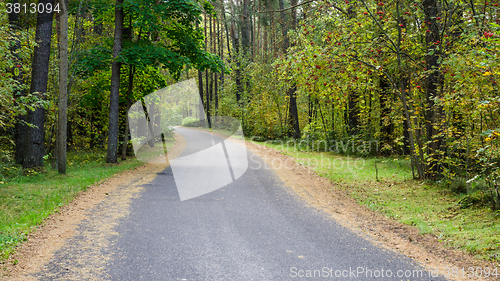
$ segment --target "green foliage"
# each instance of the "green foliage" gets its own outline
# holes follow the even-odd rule
[[[199,127],[200,125],[200,123],[198,119],[193,117],[185,117],[182,121],[181,125],[187,127]]]
[[[13,105],[13,95],[14,87],[16,87],[17,83],[12,77],[12,73],[6,71],[2,71],[0,75],[0,104],[2,105],[2,109],[0,112],[0,129],[4,129],[9,126],[9,120],[13,113],[10,109]],[[9,31],[8,24],[6,19],[6,15],[2,15],[0,19],[0,69],[4,70],[11,69],[18,66],[15,66],[13,61],[9,54],[10,41],[9,40],[12,36]]]
[[[465,195],[458,203],[462,208],[477,207],[475,208],[482,207],[486,207],[490,206],[491,202],[491,195],[486,193],[482,190],[481,190]]]
[[[486,193],[490,194],[499,207],[497,161],[499,144],[494,134],[499,126],[498,75],[500,71],[498,52],[500,48],[500,20],[496,16],[500,8],[496,5],[476,1],[469,3],[457,1],[447,2],[435,1],[440,8],[437,15],[431,17],[420,1],[371,1],[363,0],[334,3],[327,1],[316,1],[308,6],[304,20],[288,32],[291,46],[285,54],[275,46],[244,71],[252,76],[248,103],[240,110],[253,118],[245,121],[246,133],[266,140],[288,136],[291,129],[288,108],[288,91],[293,85],[296,89],[300,127],[304,142],[322,141],[372,140],[379,141],[383,154],[405,153],[412,159],[415,178],[428,178],[453,183],[457,177],[467,181],[476,176],[488,183]],[[281,36],[281,25],[268,26],[266,30],[270,36]],[[460,192],[468,190],[461,185],[452,188]],[[350,122],[354,119],[358,122],[352,127]]]
[[[80,57],[75,67],[76,69],[76,74],[85,76],[86,77],[90,76],[97,71],[103,71],[109,69],[111,65],[112,57],[112,40],[106,40],[104,44],[93,47],[89,49],[81,50],[76,56]]]
[[[2,69],[0,76],[0,157],[4,161],[10,161],[13,147],[14,144],[10,135],[5,133],[11,133],[14,128],[16,117],[22,114],[26,114],[27,110],[33,110],[38,107],[48,107],[48,102],[40,99],[35,95],[29,94],[24,97],[13,98],[15,90],[26,90],[29,86],[20,84],[14,78],[14,74],[24,73],[25,79],[29,78],[27,74],[30,70],[29,63],[31,59],[29,55],[33,52],[26,46],[22,44],[16,55],[19,57],[19,61],[15,58],[10,49],[15,40],[30,40],[33,32],[22,30],[11,31],[8,21],[7,14],[0,15],[0,69]],[[4,2],[0,6],[3,6]]]
[[[178,79],[182,70],[186,68],[194,67],[201,70],[210,69],[215,72],[223,71],[223,64],[219,57],[203,50],[203,36],[201,28],[195,28],[195,23],[199,23],[203,5],[209,13],[213,7],[206,1],[202,3],[192,0],[166,1],[158,5],[157,1],[151,0],[125,0],[122,6],[127,17],[133,19],[130,27],[125,22],[125,27],[133,30],[132,38],[125,38],[118,60],[128,65],[132,65],[140,69],[150,67],[168,69],[172,76]],[[108,68],[112,59],[112,38],[107,37],[101,42],[87,49],[81,50],[77,55],[79,59],[77,67],[77,73],[88,75],[95,71]],[[89,8],[95,12],[98,21],[112,23],[109,19],[113,14],[114,7],[110,1],[94,1]],[[75,12],[78,7],[74,7]]]
[[[218,72],[223,69],[223,63],[218,57],[204,50],[203,41],[203,30],[196,25],[200,23],[203,11],[212,12],[213,7],[209,2],[189,0],[159,2],[151,0],[125,0],[122,6],[125,16],[122,49],[117,60],[123,64],[120,85],[120,132],[125,129],[127,98],[132,103],[157,90],[163,88],[179,79],[181,73],[193,67],[202,70],[208,69]],[[114,2],[107,0],[97,0],[88,2],[73,3],[70,7],[70,33],[75,34],[70,56],[73,81],[68,115],[73,124],[73,145],[77,147],[102,147],[106,141],[108,126],[109,97],[114,25]],[[182,114],[175,108],[165,107],[161,109],[168,115],[168,122],[162,123],[164,132],[170,132],[170,126],[181,124]],[[128,95],[130,72],[133,68],[133,82],[132,93]],[[84,12],[93,14],[91,18],[82,16]],[[56,118],[55,112],[49,116],[54,122]],[[48,143],[55,141],[53,134]]]

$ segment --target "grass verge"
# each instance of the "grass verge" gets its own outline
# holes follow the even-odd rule
[[[465,208],[458,202],[466,196],[457,194],[435,183],[413,180],[409,160],[402,158],[383,158],[379,157],[365,158],[339,155],[331,152],[320,152],[302,151],[281,141],[254,142],[254,143],[267,146],[295,159],[300,164],[309,167],[319,175],[328,178],[337,185],[345,189],[357,202],[400,222],[417,227],[421,234],[430,233],[435,234],[446,246],[464,250],[482,259],[495,262],[500,262],[500,212],[494,212],[484,206],[473,206]]]
[[[55,170],[50,168],[50,163],[45,163],[44,170],[36,170],[32,169],[24,170],[16,166],[0,166],[2,170],[0,185],[0,261],[6,260],[19,243],[27,239],[27,235],[39,225],[51,214],[57,212],[60,207],[72,201],[78,193],[97,183],[107,179],[120,172],[138,167],[143,164],[134,158],[130,158],[117,164],[105,164],[105,153],[101,152],[76,151],[68,153],[68,162],[67,174],[61,175]]]

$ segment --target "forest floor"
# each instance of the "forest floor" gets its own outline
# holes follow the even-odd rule
[[[396,216],[391,217],[380,211],[362,204],[366,200],[365,195],[373,191],[368,189],[370,182],[364,182],[354,189],[351,182],[340,183],[323,176],[319,176],[313,165],[304,164],[302,160],[287,153],[264,145],[241,140],[234,140],[242,144],[266,161],[286,185],[311,206],[330,215],[339,223],[382,247],[399,252],[414,259],[426,268],[443,272],[464,268],[466,276],[470,267],[485,269],[499,267],[499,263],[479,259],[466,251],[447,246],[447,243],[431,232],[424,232],[416,226],[408,225],[398,221]],[[27,239],[3,265],[0,274],[10,276],[31,271],[35,273],[37,268],[49,259],[56,249],[60,248],[65,239],[73,234],[79,222],[85,219],[85,211],[97,204],[121,184],[134,182],[133,186],[139,186],[139,183],[148,181],[164,168],[164,165],[147,164],[116,176],[106,182],[94,185],[82,192],[70,203],[46,219],[40,227],[28,235]],[[450,276],[450,280],[493,280],[487,279],[462,277],[460,273],[459,277]],[[123,204],[131,200],[137,191],[132,188],[133,192],[124,197]],[[382,179],[381,184],[394,187],[394,182]],[[182,151],[182,141],[174,147],[174,151]],[[406,200],[413,199],[408,195]]]

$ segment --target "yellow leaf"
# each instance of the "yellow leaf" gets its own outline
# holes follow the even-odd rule
[[[488,71],[484,73],[483,76],[493,75],[492,74],[492,73]]]

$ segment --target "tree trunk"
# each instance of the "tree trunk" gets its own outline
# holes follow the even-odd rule
[[[217,39],[217,45],[216,43],[217,48],[216,48],[219,55],[222,61],[223,61],[223,39],[221,36],[220,20],[218,16],[216,20],[217,26],[217,31],[216,35]],[[217,79],[218,75],[216,73],[215,78],[215,114],[217,114],[218,108],[218,83],[219,83]],[[222,71],[220,77],[220,83],[221,87],[224,82],[224,71]]]
[[[298,139],[301,137],[298,115],[296,99],[296,87],[294,84],[289,90],[288,94],[289,94],[290,103],[289,108],[290,122],[292,126],[293,130],[293,138]]]
[[[233,47],[235,54],[234,56],[236,60],[235,79],[236,89],[237,87],[236,96],[236,100],[238,107],[240,104],[241,95],[243,91],[241,80],[241,77],[240,62],[238,57],[239,53],[239,39],[234,20],[231,23],[231,34],[233,38]]]
[[[125,115],[125,130],[123,139],[122,152],[122,160],[126,160],[128,145],[129,125],[128,112],[129,108],[130,110],[133,87],[134,71],[135,71],[134,67],[130,66],[129,67],[129,77],[127,95],[126,100],[127,98],[127,103]]]
[[[287,27],[286,26],[286,18],[284,10],[284,2],[283,0],[279,0],[279,9],[282,11],[280,12],[281,18],[281,22],[283,38],[283,43],[284,41],[283,48],[283,53],[286,54],[289,46],[289,39],[287,35],[288,31]]]
[[[38,44],[35,46],[32,67],[32,78],[30,90],[32,94],[40,99],[44,99],[47,88],[50,55],[53,15],[53,13],[42,13],[37,16],[37,23],[35,39]],[[38,105],[34,111],[28,110],[26,121],[36,127],[26,127],[25,135],[22,138],[22,150],[21,154],[22,164],[24,168],[35,167],[39,167],[43,166],[44,145],[44,125],[45,109]],[[44,5],[50,4],[54,7],[54,0],[41,0],[37,3]]]
[[[426,37],[427,52],[426,61],[427,69],[431,70],[428,75],[426,83],[426,99],[427,103],[426,114],[426,122],[427,140],[429,143],[427,147],[427,155],[433,155],[430,159],[428,168],[426,170],[426,178],[434,178],[440,174],[441,170],[440,166],[438,165],[443,142],[441,137],[438,136],[441,130],[440,126],[442,107],[435,104],[434,100],[438,95],[439,84],[442,80],[439,61],[440,53],[435,43],[440,40],[439,22],[436,19],[439,15],[437,0],[422,0],[423,8],[425,16],[425,20],[428,24],[428,28],[431,32],[427,32]]]
[[[67,98],[68,64],[68,5],[67,0],[60,0],[61,13],[60,14],[60,39],[59,43],[60,55],[60,63],[59,61],[60,69],[59,74],[60,78],[59,85],[59,102],[58,107],[59,111],[58,116],[59,120],[58,133],[57,156],[58,162],[58,171],[61,175],[66,173],[67,132]]]
[[[212,52],[213,54],[217,54],[217,42],[218,36],[216,19],[215,17],[211,17],[212,21],[211,22],[211,28],[212,48]],[[214,111],[214,115],[216,115],[216,111],[218,106],[217,93],[217,76],[216,72],[211,74],[212,83],[211,87],[213,95],[214,105],[215,110]]]
[[[390,96],[390,85],[388,81],[381,76],[379,78],[379,85],[380,93],[379,98],[381,111],[380,109],[380,126],[381,136],[380,138],[383,144],[392,145],[392,140],[393,142],[392,136],[394,129],[394,125],[390,117],[391,109],[393,102],[394,102]],[[402,124],[407,127],[405,122]],[[407,128],[403,131],[407,132]],[[407,137],[405,134],[405,140]],[[405,151],[407,150],[405,147]]]
[[[297,139],[301,136],[298,115],[296,99],[296,86],[297,85],[293,84],[288,91],[289,99],[290,100],[289,107],[289,112],[290,116],[289,123],[293,130],[293,138]],[[284,44],[283,47],[283,53],[286,54],[289,46],[288,30],[285,24],[286,20],[284,9],[284,0],[279,0],[279,7],[282,21],[281,26],[282,24],[282,31]],[[292,14],[295,14],[295,9],[292,9]],[[296,18],[292,15],[292,19]],[[295,28],[295,26],[292,27]]]
[[[206,84],[206,112],[207,120],[209,128],[211,127],[210,112],[210,102],[212,89],[211,72],[209,75],[209,71],[207,68],[205,72]],[[206,21],[207,19],[205,15],[205,51],[209,52],[210,50],[209,44],[212,42],[208,42],[209,37],[211,41],[212,29],[212,16],[210,13],[209,20],[208,18],[210,31],[207,38],[207,23]]]
[[[349,133],[352,137],[352,135],[356,135],[360,132],[358,130],[359,118],[359,111],[357,106],[356,105],[357,102],[359,98],[359,94],[353,91],[349,94],[348,107],[348,121]]]
[[[204,114],[203,95],[203,78],[202,71],[200,70],[198,70],[198,82],[200,99],[199,108],[199,115],[200,125],[203,126],[205,125]]]
[[[218,30],[218,41],[219,55],[222,61],[224,61],[224,39],[223,35],[222,35],[224,31],[222,30],[220,20],[221,22],[220,18],[217,18]],[[220,76],[221,86],[224,84],[224,71],[222,71]],[[222,11],[224,11],[223,9]]]
[[[220,1],[222,2],[221,6],[223,17],[224,26],[226,35],[226,40],[228,55],[229,58],[231,58],[230,41],[228,26],[226,18],[225,8],[224,3],[224,1]]]
[[[241,28],[242,34],[242,36],[243,54],[247,57],[249,52],[250,43],[249,26],[250,28],[249,19],[248,7],[249,5],[249,0],[243,0],[243,16],[242,14],[243,19]]]
[[[119,55],[122,47],[123,27],[124,16],[123,15],[123,11],[121,7],[119,7],[123,2],[123,0],[116,0],[115,7],[115,30],[114,35],[113,58],[112,66],[111,85],[110,96],[109,119],[108,141],[107,156],[107,163],[117,163],[118,134],[119,108],[119,98],[120,76],[121,63],[117,61]]]
[[[210,126],[211,128],[210,115],[210,89],[209,84],[211,83],[209,80],[209,73],[208,68],[205,72],[205,96],[206,100],[205,107],[206,115],[209,128]]]

